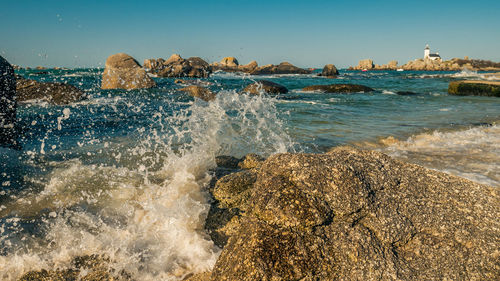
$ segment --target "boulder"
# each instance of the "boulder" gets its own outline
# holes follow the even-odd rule
[[[102,77],[101,89],[125,89],[127,90],[156,87],[156,83],[149,77],[145,71],[134,58],[124,53],[120,53],[109,56],[106,61],[105,68]]]
[[[33,80],[27,79],[17,76],[16,86],[17,94],[17,101],[19,102],[31,100],[41,100],[46,101],[52,104],[60,105],[67,104],[81,100],[85,97],[84,92],[75,86],[63,83],[53,82],[40,82]]]
[[[496,280],[500,273],[499,263],[500,227],[500,192],[498,188],[482,185],[451,175],[398,161],[378,152],[342,147],[325,154],[279,154],[269,157],[252,176],[250,171],[224,178],[219,185],[226,192],[216,197],[224,201],[233,213],[227,212],[222,222],[226,225],[219,229],[230,237],[212,271],[211,280]],[[213,211],[206,220],[213,222]],[[233,212],[242,206],[241,212]]]
[[[487,96],[500,97],[500,82],[496,81],[478,81],[473,80],[469,81],[454,81],[449,83],[448,93],[452,95],[458,95],[463,96],[468,95],[483,96]]]
[[[226,57],[220,62],[216,62],[212,64],[211,65],[212,70],[216,71],[219,70],[227,72],[244,72],[248,73],[252,71],[258,67],[258,65],[256,61],[252,61],[246,65],[239,65],[239,64],[236,58],[232,57]]]
[[[160,58],[158,59],[149,59],[145,60],[145,64],[150,72],[160,77],[183,77],[206,78],[210,75],[211,71],[211,67],[207,62],[202,59],[198,57],[192,57],[187,59],[183,59],[179,54],[173,54],[169,59],[165,60]]]
[[[15,146],[17,142],[15,129],[16,121],[16,79],[14,74],[14,70],[7,60],[0,56],[0,146]]]
[[[259,80],[245,87],[243,91],[244,92],[252,94],[257,95],[263,92],[265,93],[272,94],[284,94],[288,92],[288,89],[280,84],[265,80]]]
[[[364,92],[368,92],[375,91],[371,88],[366,86],[354,84],[332,84],[328,85],[316,85],[308,86],[302,89],[304,91],[316,91],[328,93],[351,93]]]
[[[259,67],[258,67],[249,73],[252,75],[262,75],[283,74],[309,74],[313,72],[310,70],[299,68],[287,62],[283,62],[278,65],[267,65]]]
[[[336,78],[339,73],[335,65],[331,64],[326,64],[328,65],[325,65],[320,76],[322,76],[330,78]]]
[[[250,154],[245,155],[238,164],[238,167],[241,169],[251,169],[260,168],[265,159],[261,156],[253,153],[248,153]]]
[[[374,67],[374,65],[373,60],[369,59],[363,59],[365,60],[360,60],[358,64],[357,69],[362,70],[366,69],[369,70],[373,69]]]
[[[258,63],[254,60],[245,65],[239,65],[238,68],[243,72],[250,72],[257,68],[258,67]]]
[[[394,70],[397,69],[398,63],[398,61],[394,60],[390,61],[389,62],[387,65],[387,68],[390,69]]]
[[[196,97],[208,102],[209,101],[213,100],[216,98],[216,94],[211,91],[208,89],[200,86],[192,85],[179,89],[179,91],[188,92],[191,96]]]
[[[231,67],[238,67],[239,65],[238,60],[234,57],[224,57],[219,64],[222,66]]]

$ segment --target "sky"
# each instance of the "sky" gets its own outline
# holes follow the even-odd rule
[[[391,60],[397,60],[400,65],[422,56],[425,45],[429,44],[432,52],[439,52],[443,59],[468,56],[472,58],[500,61],[500,0],[452,1],[372,0],[368,1],[306,0],[265,1],[257,0],[206,1],[188,0],[170,1],[88,0],[84,1],[26,0],[0,0],[0,54],[12,64],[24,66],[103,67],[107,56],[121,52],[128,53],[140,62],[147,58],[168,58],[173,52],[185,57],[198,56],[210,62],[219,61],[224,57],[235,56],[242,65],[255,60],[261,65],[286,61],[301,67],[319,67],[331,63],[341,68],[357,64],[360,59],[371,58],[377,64],[384,64]]]

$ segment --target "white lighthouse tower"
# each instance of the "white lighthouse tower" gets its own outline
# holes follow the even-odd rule
[[[424,50],[424,59],[429,59],[430,52],[430,48],[428,44],[426,44],[426,46]]]

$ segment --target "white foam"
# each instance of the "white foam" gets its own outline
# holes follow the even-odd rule
[[[210,104],[197,99],[188,109],[179,111],[173,116],[158,114],[154,117],[162,128],[171,129],[175,133],[163,134],[155,130],[144,132],[143,140],[139,145],[116,151],[125,155],[119,158],[129,162],[120,167],[84,164],[78,159],[52,164],[57,166],[48,177],[41,192],[27,193],[8,203],[0,212],[1,217],[5,218],[7,214],[20,221],[34,218],[41,221],[41,226],[46,232],[42,237],[34,237],[21,231],[18,222],[4,221],[0,228],[0,242],[5,253],[0,258],[0,280],[15,280],[29,270],[49,269],[67,267],[74,256],[89,254],[103,254],[109,257],[113,267],[118,273],[122,268],[137,280],[181,280],[190,274],[211,270],[220,252],[204,231],[204,220],[210,207],[206,189],[211,178],[210,169],[215,167],[215,156],[221,154],[239,156],[252,152],[268,154],[293,150],[293,144],[284,130],[275,106],[275,100],[266,96],[241,95],[234,92],[222,91]],[[109,151],[114,149],[113,144],[106,143]]]

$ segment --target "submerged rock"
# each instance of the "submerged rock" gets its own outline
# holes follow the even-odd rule
[[[120,53],[109,56],[106,61],[105,68],[102,77],[101,89],[125,89],[127,90],[156,87],[156,83],[147,75],[145,71],[134,58],[124,53]]]
[[[331,64],[326,64],[328,65],[325,65],[320,76],[323,76],[329,78],[336,78],[339,73],[335,65]]]
[[[40,82],[33,80],[27,79],[17,76],[16,86],[17,92],[17,101],[40,100],[46,101],[52,104],[61,105],[67,104],[81,100],[85,97],[84,92],[75,86],[63,83],[53,82]]]
[[[272,65],[272,64],[259,67],[250,72],[251,75],[262,75],[283,74],[308,74],[312,73],[312,71],[300,68],[297,67],[287,62],[283,62],[278,65]]]
[[[15,128],[16,122],[16,79],[14,74],[14,70],[7,60],[0,56],[0,146],[13,146],[17,145]]]
[[[287,88],[277,83],[272,82],[267,80],[259,80],[245,87],[243,91],[244,92],[252,94],[257,95],[263,92],[265,93],[272,94],[283,94],[288,92]]]
[[[235,210],[241,208],[242,212],[232,215],[226,211],[222,226],[217,227],[212,212],[207,220],[212,222],[212,228],[230,237],[212,271],[211,280],[430,280],[438,279],[459,280],[493,280],[500,275],[498,246],[500,242],[500,191],[496,188],[482,185],[454,176],[395,160],[381,153],[342,147],[325,154],[278,154],[267,159],[259,170],[250,170],[221,178],[217,198]],[[252,172],[257,180],[251,185]]]
[[[349,93],[364,92],[368,92],[375,91],[371,88],[366,86],[354,84],[332,84],[328,85],[314,85],[305,87],[301,90],[306,91],[319,91],[327,93]]]
[[[500,97],[500,82],[492,81],[455,81],[449,83],[448,93],[452,95],[459,95],[463,96],[466,95],[485,96],[489,96]]]
[[[196,97],[208,102],[209,101],[213,100],[216,98],[216,94],[211,91],[208,89],[200,86],[192,85],[179,89],[179,91],[181,91],[188,92],[191,96]]]

